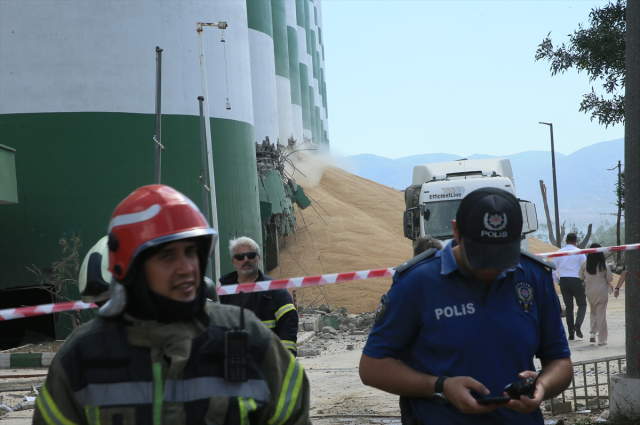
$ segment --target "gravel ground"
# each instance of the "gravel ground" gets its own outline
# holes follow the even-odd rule
[[[0,352],[4,353],[41,353],[50,353],[57,352],[60,347],[64,341],[52,341],[50,342],[46,342],[34,344],[28,344],[24,346],[11,349]]]

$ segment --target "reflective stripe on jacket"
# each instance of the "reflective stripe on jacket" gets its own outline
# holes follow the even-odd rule
[[[37,399],[33,424],[154,424],[309,424],[309,383],[300,364],[250,312],[245,312],[246,329],[249,333],[248,366],[248,382],[230,383],[224,379],[224,332],[239,325],[239,309],[235,307],[209,304],[211,325],[206,328],[198,321],[161,324],[156,322],[140,321],[127,317],[127,321],[108,321],[96,318],[73,333],[65,343],[52,362],[48,376]]]
[[[244,294],[243,293],[244,307],[254,312],[267,328],[271,329],[280,339],[284,345],[296,355],[297,351],[298,315],[294,305],[290,294],[284,289]],[[220,304],[241,306],[241,298],[239,294],[220,296]],[[238,283],[237,272],[232,272],[221,277],[219,282],[223,285],[235,284]],[[258,281],[272,280],[274,279],[258,270]]]

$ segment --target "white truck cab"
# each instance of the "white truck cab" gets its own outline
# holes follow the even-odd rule
[[[508,191],[517,197],[510,160],[504,158],[496,159],[468,160],[464,159],[448,162],[419,165],[414,167],[412,185],[405,189],[404,233],[407,238],[415,240],[419,237],[427,235],[445,242],[450,241],[453,237],[453,228],[451,223],[463,198],[469,193],[479,188],[494,187]],[[522,247],[528,251],[527,234],[537,230],[538,224],[535,206],[531,201],[519,200],[523,215]]]

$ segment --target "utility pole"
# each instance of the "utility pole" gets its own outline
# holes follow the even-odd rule
[[[625,243],[640,243],[640,167],[634,166],[640,158],[640,2],[636,0],[627,1],[626,62],[625,122],[625,213]],[[627,281],[625,290],[626,306],[625,312],[626,330],[627,377],[640,380],[640,251],[631,251],[626,254]]]
[[[156,123],[154,140],[155,144],[155,156],[154,179],[154,184],[161,184],[161,151],[165,149],[161,143],[161,70],[162,66],[161,62],[163,49],[156,46],[156,100],[155,105]]]
[[[625,97],[625,229],[625,243],[632,244],[640,242],[640,167],[636,166],[640,157],[640,0],[628,0],[626,10],[626,33],[625,60],[626,74]],[[626,251],[625,258],[626,271],[625,294],[626,375],[612,376],[610,397],[611,415],[624,415],[633,419],[640,419],[640,406],[638,402],[640,391],[640,250]]]
[[[621,184],[622,186],[621,169],[621,161],[618,161],[618,183],[617,192],[618,202],[617,225],[617,233],[616,231],[617,239],[616,243],[619,247],[621,244],[621,223],[622,201],[622,195],[621,191],[622,189]],[[621,253],[619,250],[617,253],[616,266],[620,266]]]
[[[548,125],[550,128],[551,146],[552,168],[553,181],[554,197],[555,219],[556,239],[556,247],[561,248],[560,232],[559,219],[559,212],[557,190],[557,182],[556,175],[555,158],[553,128],[553,123],[538,122],[539,124]]]

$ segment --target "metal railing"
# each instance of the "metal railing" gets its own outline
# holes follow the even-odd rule
[[[562,402],[573,401],[573,411],[583,410],[578,407],[578,400],[584,399],[584,403],[585,409],[600,409],[608,407],[608,400],[610,393],[610,388],[611,376],[621,374],[623,366],[626,362],[626,355],[616,356],[577,362],[573,363],[574,374],[572,380],[571,386],[561,393]],[[556,411],[553,398],[551,401],[551,408],[552,412]],[[593,399],[594,397],[596,401],[594,405],[590,405],[589,401]],[[606,406],[602,399],[607,398]],[[576,383],[577,380],[582,382]]]

